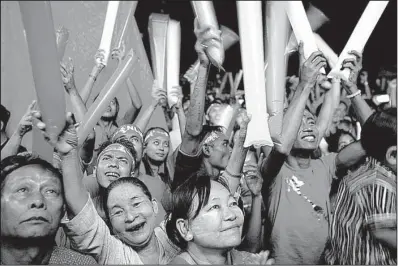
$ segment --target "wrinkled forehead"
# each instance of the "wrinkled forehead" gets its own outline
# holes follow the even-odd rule
[[[61,177],[40,165],[36,164],[29,165],[23,166],[13,171],[7,175],[1,185],[2,191],[9,187],[17,186],[25,182],[29,182],[39,184],[44,184],[49,183],[53,184],[62,188],[62,184]]]

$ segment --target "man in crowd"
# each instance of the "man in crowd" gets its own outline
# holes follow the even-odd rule
[[[341,182],[337,196],[336,209],[330,228],[329,240],[325,252],[325,259],[327,264],[354,265],[381,265],[397,263],[396,252],[396,223],[397,199],[396,195],[397,183],[396,177],[397,123],[396,108],[385,111],[373,113],[363,125],[360,142],[368,157],[368,161],[356,171],[347,175]],[[382,136],[375,142],[375,136]]]
[[[68,249],[55,246],[55,235],[59,228],[60,222],[65,212],[62,177],[59,171],[46,161],[34,157],[29,154],[17,155],[8,157],[1,162],[1,260],[1,264],[37,264],[64,264],[81,265],[96,264],[95,260],[90,256],[86,256]]]

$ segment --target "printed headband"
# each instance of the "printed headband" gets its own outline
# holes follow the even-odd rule
[[[219,138],[220,138],[220,132],[214,131],[212,131],[206,139],[205,138],[204,144],[206,144],[206,145],[212,142],[213,142]]]
[[[170,137],[168,133],[164,132],[165,131],[154,129],[156,130],[151,130],[150,133],[149,132],[145,138],[144,142],[146,142],[151,138],[160,137],[158,136],[163,136]]]
[[[124,146],[121,144],[117,143],[113,143],[106,147],[98,156],[98,162],[100,158],[104,153],[111,151],[119,151],[124,153],[130,156],[131,160],[135,162],[136,161],[134,157],[130,151]]]
[[[131,125],[124,125],[117,130],[113,135],[112,140],[115,140],[117,135],[124,134],[130,132],[134,132],[138,134],[138,135],[141,139],[142,142],[143,138],[143,134],[139,128],[134,125],[130,124]]]

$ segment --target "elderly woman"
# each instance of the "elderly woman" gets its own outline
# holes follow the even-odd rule
[[[268,251],[262,252],[258,254],[254,254],[243,251],[237,251],[235,248],[240,245],[241,241],[244,219],[243,212],[235,198],[231,195],[228,185],[224,183],[222,179],[219,181],[212,180],[210,176],[204,173],[196,172],[173,192],[173,209],[167,222],[166,228],[167,234],[174,243],[181,248],[183,252],[174,259],[170,264],[216,264],[225,265],[248,264],[273,264],[273,259],[268,260]]]
[[[138,179],[131,177],[124,177],[118,178],[106,186],[103,197],[103,207],[110,224],[110,229],[98,213],[91,198],[83,185],[82,175],[77,149],[77,135],[71,114],[66,118],[67,124],[65,129],[58,137],[56,142],[50,142],[62,158],[63,183],[65,190],[65,197],[68,209],[68,218],[63,220],[65,231],[75,249],[85,254],[89,254],[96,259],[99,264],[168,264],[174,257],[179,250],[168,239],[164,230],[156,226],[156,218],[158,211],[157,200],[153,199],[147,187]],[[45,124],[41,122],[36,125],[41,129],[44,135],[48,135]],[[111,160],[117,160],[119,156],[115,155]]]

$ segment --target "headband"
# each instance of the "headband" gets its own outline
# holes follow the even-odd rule
[[[134,125],[132,124],[128,125],[124,125],[118,129],[117,130],[113,135],[112,140],[115,140],[117,135],[121,134],[130,133],[128,132],[132,132],[136,133],[140,138],[142,142],[143,138],[143,135],[140,129]]]
[[[124,153],[130,156],[131,160],[135,162],[136,161],[134,157],[130,151],[124,146],[122,144],[116,143],[115,143],[108,145],[98,156],[98,162],[100,158],[104,153],[111,151],[119,151]]]
[[[206,145],[212,142],[213,142],[219,138],[220,138],[220,132],[214,131],[212,131],[206,139],[205,138],[204,144],[206,144]]]
[[[144,142],[146,142],[151,138],[162,136],[170,137],[168,133],[164,132],[165,131],[154,129],[156,130],[151,130],[147,135],[145,138]]]

